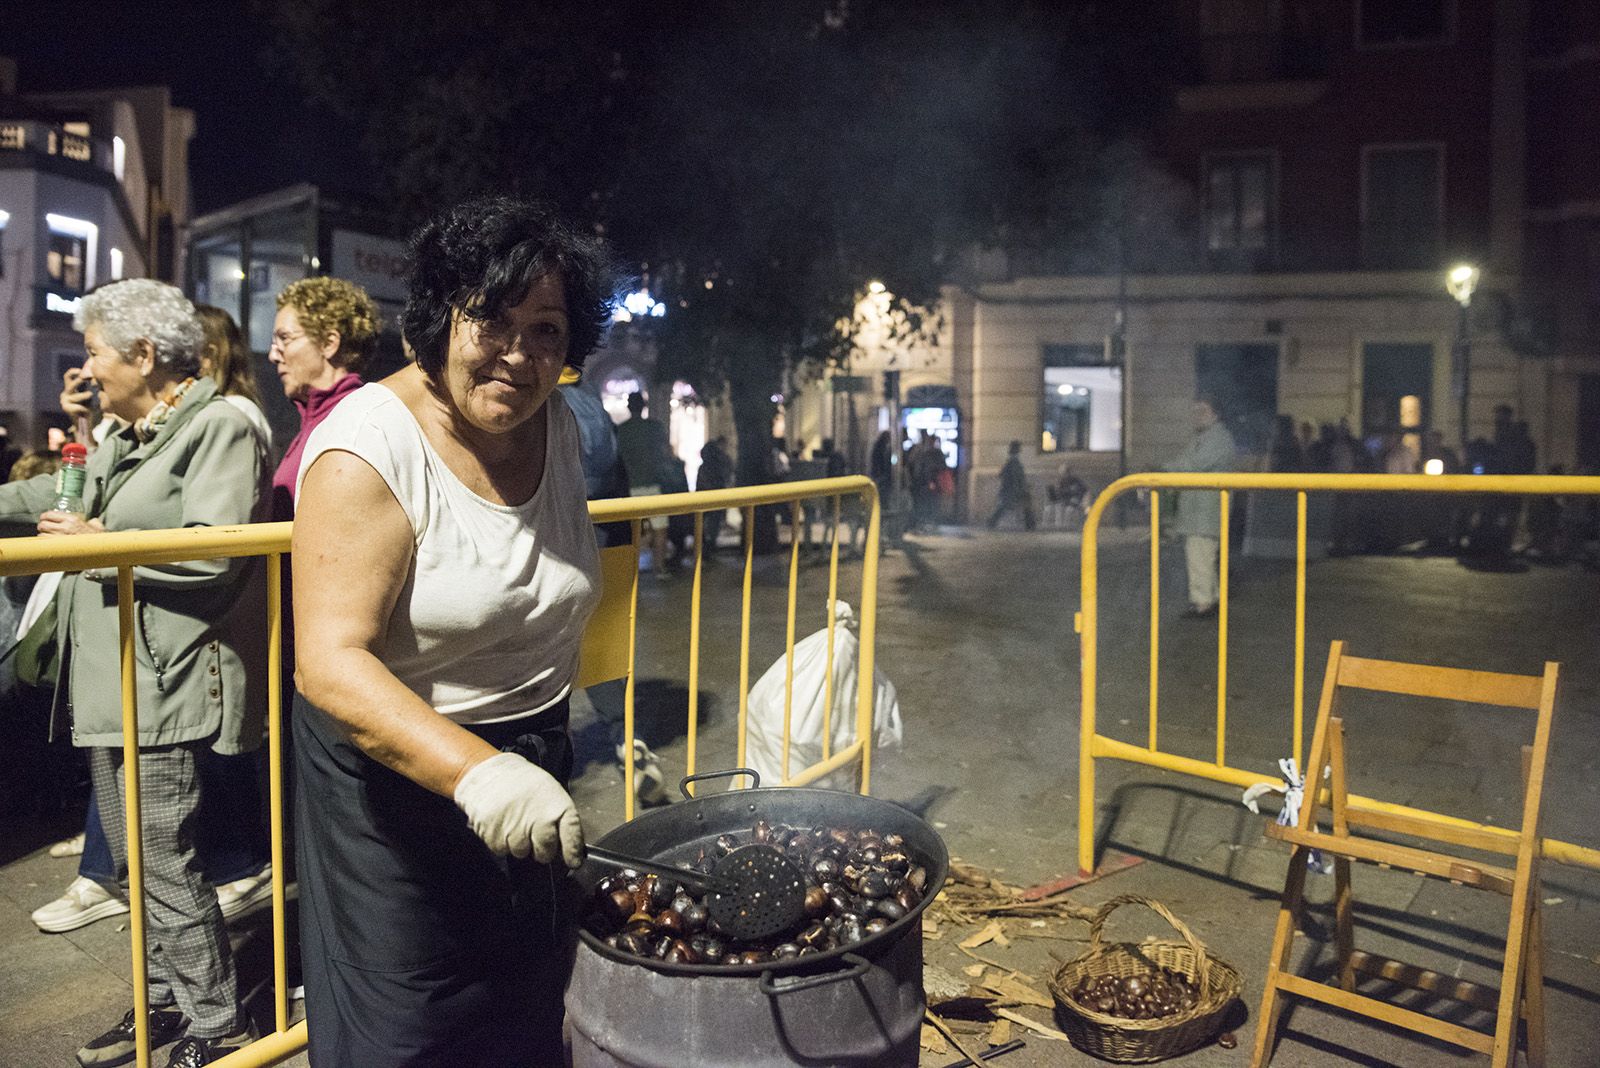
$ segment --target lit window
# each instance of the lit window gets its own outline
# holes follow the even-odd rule
[[[1105,348],[1099,344],[1044,345],[1043,356],[1040,451],[1046,453],[1073,451],[1116,451],[1121,448],[1122,386],[1120,367],[1109,365]]]
[[[114,177],[120,181],[124,178],[126,151],[126,144],[123,138],[115,135],[112,140],[113,156],[113,169]]]
[[[110,272],[113,280],[120,280],[123,276],[123,253],[119,248],[113,247],[109,249]]]
[[[0,277],[4,277],[4,264],[5,260],[4,255],[4,240],[5,230],[10,217],[9,212],[0,209]]]
[[[75,292],[83,292],[93,287],[98,228],[95,224],[68,216],[51,213],[46,215],[48,238],[46,261],[47,275],[57,287]]]

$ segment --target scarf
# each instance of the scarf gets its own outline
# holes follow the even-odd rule
[[[184,380],[178,385],[169,399],[157,403],[145,417],[135,422],[133,430],[137,441],[142,445],[153,441],[162,427],[181,404],[184,397],[197,380],[193,376]]]

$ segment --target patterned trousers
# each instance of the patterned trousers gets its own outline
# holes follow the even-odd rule
[[[200,796],[197,762],[201,742],[141,749],[138,757],[142,819],[149,1001],[152,1008],[178,1008],[190,1022],[190,1037],[215,1038],[236,1033],[243,1022],[230,946],[215,892],[200,874],[194,843]],[[88,752],[93,786],[118,873],[127,873],[127,854],[123,750],[93,746]]]

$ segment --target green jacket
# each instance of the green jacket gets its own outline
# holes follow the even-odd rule
[[[134,568],[137,697],[140,746],[159,746],[211,738],[218,753],[251,751],[261,743],[265,718],[266,670],[264,567],[250,560],[210,560]],[[130,427],[112,433],[88,460],[85,506],[110,531],[241,525],[258,518],[268,469],[260,440],[243,414],[222,399],[211,379],[199,379],[152,441],[140,446]],[[115,568],[66,575],[55,600],[64,655],[56,695],[57,711],[69,712],[76,746],[119,746],[122,742],[118,611]],[[26,531],[55,500],[54,476],[46,475],[0,487],[0,526]]]
[[[1204,430],[1197,433],[1189,444],[1164,470],[1175,472],[1226,472],[1238,469],[1234,438],[1220,419]],[[1206,536],[1215,538],[1220,536],[1220,495],[1216,490],[1187,490],[1177,493],[1177,515],[1168,528],[1173,534]]]

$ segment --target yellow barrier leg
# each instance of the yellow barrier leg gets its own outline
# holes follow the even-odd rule
[[[1159,641],[1160,581],[1160,538],[1159,523],[1160,511],[1158,494],[1153,491],[1150,495],[1150,536],[1149,677],[1148,746],[1151,753],[1158,750]]]
[[[1085,519],[1080,568],[1081,594],[1077,626],[1080,636],[1080,681],[1081,691],[1079,745],[1078,819],[1078,865],[1081,874],[1089,875],[1094,869],[1094,798],[1095,784],[1094,751],[1096,705],[1098,528],[1108,498],[1103,495],[1091,507]],[[1152,537],[1156,536],[1156,529],[1152,526]]]
[[[696,771],[697,749],[699,663],[700,656],[702,587],[704,554],[704,513],[696,512],[694,519],[695,560],[691,594],[690,648],[688,684],[688,718],[686,738],[686,775],[694,775]],[[691,783],[688,788],[692,797],[695,785]]]
[[[1220,496],[1219,595],[1218,616],[1216,766],[1225,766],[1226,740],[1227,668],[1229,605],[1229,577],[1230,556],[1229,552],[1230,498],[1228,491],[1222,490]]]
[[[791,546],[786,624],[784,709],[783,714],[780,770],[782,779],[787,781],[790,771],[791,727],[794,690],[794,652],[796,636],[796,619],[803,508],[799,500],[791,503]],[[809,522],[806,526],[806,539],[809,540]]]
[[[861,748],[861,778],[860,793],[869,794],[874,740],[874,686],[878,564],[880,551],[881,504],[874,484],[863,490],[863,498],[870,504],[870,516],[863,563],[859,644],[859,667],[857,709],[857,738]]]
[[[633,741],[636,727],[635,716],[636,641],[637,627],[637,612],[640,577],[639,560],[643,558],[641,552],[636,556],[630,595],[628,651],[628,665],[625,687],[623,747],[624,759],[625,821],[634,819],[636,796],[635,790],[636,774]],[[641,544],[642,522],[636,519],[631,522],[632,543],[637,547]],[[664,561],[656,558],[653,562],[658,569],[664,566]]]
[[[1303,750],[1306,586],[1307,548],[1307,494],[1302,491],[1297,494],[1296,602],[1295,611],[1295,631],[1292,757],[1301,768],[1305,767]]]
[[[276,1032],[281,1033],[288,1029],[285,866],[283,834],[283,786],[284,778],[282,740],[282,554],[272,553],[266,557],[268,654],[267,672],[270,842],[273,871],[272,892],[273,930],[274,1012]]]
[[[827,602],[826,641],[822,740],[821,756],[825,760],[831,756],[831,742],[833,695],[833,670],[835,645],[836,611],[840,541],[840,498],[836,495],[833,499],[833,534],[829,573],[829,582]]]
[[[736,767],[746,767],[748,714],[751,609],[753,566],[753,546],[755,538],[755,507],[744,508],[743,517],[743,538],[745,550],[745,560],[742,590],[739,691]]]
[[[142,844],[142,815],[140,801],[133,579],[131,565],[122,565],[117,572],[122,709],[123,755],[127,856],[130,890],[130,928],[131,932],[136,1059],[137,1068],[148,1068],[150,1061],[149,1015]]]

